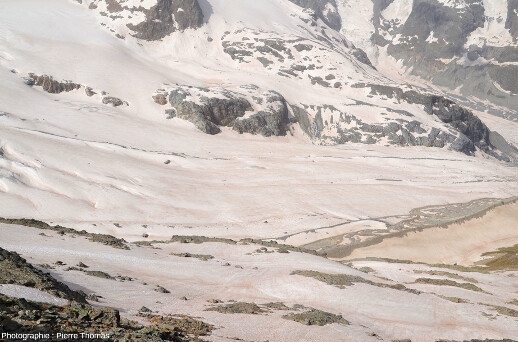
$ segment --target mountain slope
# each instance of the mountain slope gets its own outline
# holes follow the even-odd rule
[[[514,304],[516,285],[512,245],[518,242],[513,226],[518,180],[515,161],[518,124],[467,107],[436,87],[409,84],[419,80],[379,62],[388,56],[374,53],[379,47],[365,44],[376,30],[367,25],[374,13],[410,15],[413,6],[407,1],[394,8],[381,1],[372,7],[337,0],[307,1],[269,0],[0,0],[0,222],[0,247],[16,253],[76,291],[82,290],[93,307],[115,307],[125,319],[148,321],[178,332],[174,322],[211,334],[202,338],[213,341],[353,341],[517,339]],[[21,281],[16,284],[0,284],[0,294],[49,298]],[[26,325],[44,308],[34,305],[30,315],[20,311],[8,316]],[[406,255],[413,260],[350,260],[355,256]],[[76,319],[91,329],[99,317],[82,309]],[[350,7],[350,22],[343,21],[345,5]],[[423,264],[418,261],[455,263],[451,265]],[[399,247],[407,239],[418,243]],[[20,301],[8,299],[9,309]],[[494,266],[487,270],[480,259]],[[157,333],[144,327],[146,336]],[[476,231],[465,228],[474,222]],[[430,227],[454,225],[452,229]],[[9,320],[9,330],[18,327]]]
[[[210,100],[178,111],[174,103],[167,113],[170,118],[177,116],[192,122],[204,132],[213,134],[221,132],[220,125],[234,127],[237,132],[270,135],[285,135],[293,124],[298,124],[307,137],[319,143],[332,144],[352,142],[420,146],[445,147],[472,155],[476,149],[504,160],[515,159],[514,150],[508,146],[494,146],[496,140],[490,141],[488,128],[468,111],[453,109],[456,124],[451,124],[451,113],[445,114],[444,108],[433,110],[433,97],[438,95],[389,80],[375,70],[364,51],[357,48],[336,30],[338,17],[336,2],[307,1],[294,3],[307,8],[302,10],[286,1],[264,1],[260,7],[265,16],[248,17],[257,8],[249,3],[204,4],[192,3],[181,5],[173,1],[169,7],[164,7],[164,2],[148,2],[149,9],[129,2],[117,7],[110,1],[97,0],[92,2],[84,1],[82,5],[99,14],[98,20],[120,39],[127,39],[130,44],[135,44],[135,37],[157,42],[152,43],[138,42],[147,53],[159,53],[161,59],[175,58],[194,67],[208,62],[197,57],[198,53],[218,62],[218,68],[226,67],[226,72],[235,74],[232,80],[221,80],[226,86],[204,83],[204,97],[216,99],[223,88],[233,98],[247,104],[240,110],[222,119],[228,109],[234,107],[227,97],[227,108],[218,108],[219,114],[214,114]],[[182,23],[159,21],[163,25],[170,25],[168,32],[181,31],[166,39],[161,33],[154,36],[148,31],[145,38],[135,27],[158,21],[149,16],[157,11],[171,17],[173,12],[182,14]],[[367,85],[398,88],[417,93],[420,100],[399,97],[396,103],[372,90]],[[264,94],[274,91],[278,96],[282,110],[262,110]],[[167,86],[157,89],[162,106],[178,91]],[[303,87],[317,88],[325,97],[319,96],[317,101],[307,99],[307,90],[299,91]],[[264,18],[272,13],[283,13],[271,19],[271,25],[265,25]],[[206,25],[201,26],[200,11],[204,7]],[[247,79],[248,73],[257,75],[253,83]],[[266,75],[276,81],[258,80]],[[136,19],[140,13],[147,13],[144,19]]]
[[[518,20],[517,2],[513,0],[497,0],[493,1],[471,0],[342,0],[337,3],[342,24],[341,31],[356,44],[367,51],[369,56],[375,65],[384,71],[403,78],[418,77],[425,85],[428,81],[445,89],[459,100],[476,109],[513,120],[518,119],[518,91],[515,80],[518,76],[518,37],[516,28]]]

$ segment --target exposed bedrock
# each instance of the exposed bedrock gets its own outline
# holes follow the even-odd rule
[[[77,301],[82,303],[86,303],[85,297],[84,293],[71,290],[68,286],[57,281],[49,275],[36,268],[15,252],[10,252],[0,247],[0,284],[14,284],[38,289],[44,291],[61,298]]]
[[[68,81],[64,81],[62,82],[54,80],[52,76],[44,75],[39,76],[32,73],[30,73],[28,77],[34,81],[29,83],[30,85],[41,86],[43,90],[49,93],[57,94],[59,93],[72,91],[80,88],[82,85]]]
[[[500,116],[516,118],[518,114],[518,88],[516,80],[518,76],[518,68],[515,64],[517,60],[518,48],[516,44],[518,37],[518,0],[509,0],[502,2],[507,5],[505,16],[493,14],[494,9],[487,7],[488,3],[478,0],[468,0],[460,2],[454,7],[451,2],[435,0],[413,0],[411,11],[407,18],[385,19],[381,12],[394,0],[374,0],[374,12],[372,21],[375,29],[372,40],[376,45],[386,47],[387,53],[403,64],[411,73],[440,86],[458,90],[461,95],[467,98],[472,96],[510,109],[509,113]],[[484,36],[484,31],[503,25],[513,39],[509,39],[503,29],[497,33],[492,33],[493,37]]]
[[[260,134],[264,136],[280,136],[285,135],[288,128],[288,124],[290,123],[288,105],[283,96],[276,92],[272,91],[264,92],[264,107],[255,114],[243,119],[239,119],[234,122],[233,129],[241,133]]]
[[[55,80],[52,76],[44,75],[37,75],[33,73],[29,73],[28,76],[23,78],[25,84],[32,86],[41,86],[44,91],[53,94],[59,94],[65,92],[69,92],[83,88],[84,88],[85,93],[89,98],[97,94],[91,87],[82,85],[71,81],[59,81]],[[102,103],[111,105],[115,107],[121,106],[125,104],[128,105],[128,103],[116,97],[106,95],[106,92],[102,91],[101,93],[102,99]]]
[[[470,155],[474,154],[476,147],[483,151],[498,158],[506,160],[509,156],[500,155],[491,141],[490,137],[491,133],[487,126],[475,115],[467,109],[458,105],[453,101],[440,96],[434,95],[423,94],[413,90],[405,91],[399,88],[389,86],[357,84],[356,87],[371,87],[371,94],[384,95],[390,98],[395,98],[410,103],[414,103],[424,105],[425,110],[428,114],[433,115],[460,133],[451,144],[450,149]]]
[[[268,91],[254,97],[257,103],[255,110],[245,95],[223,89],[211,90],[203,88],[185,87],[179,87],[169,92],[168,101],[173,109],[168,111],[169,117],[177,117],[191,122],[202,131],[209,134],[218,134],[221,130],[220,126],[231,127],[240,133],[260,134],[265,136],[278,135],[285,135],[289,124],[287,103],[281,95],[275,92]],[[155,103],[164,104],[164,92],[154,95]]]
[[[156,5],[147,10],[144,10],[146,17],[144,21],[138,24],[128,24],[127,27],[136,32],[135,37],[145,40],[152,41],[159,40],[178,30],[184,30],[190,28],[200,28],[203,24],[203,13],[197,0],[158,0]]]

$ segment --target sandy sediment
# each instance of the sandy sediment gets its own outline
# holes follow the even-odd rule
[[[500,206],[487,211],[483,216],[471,219],[461,223],[454,223],[444,227],[430,228],[422,231],[408,232],[405,236],[389,238],[378,244],[354,250],[347,258],[351,259],[369,257],[378,257],[409,260],[430,263],[440,263],[466,265],[472,265],[481,260],[483,253],[493,251],[503,247],[509,247],[518,243],[518,203],[513,203]]]

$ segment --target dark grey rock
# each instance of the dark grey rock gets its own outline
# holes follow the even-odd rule
[[[269,66],[270,65],[274,64],[273,62],[268,59],[264,57],[260,57],[262,56],[258,57],[257,58],[257,59],[265,68]]]
[[[328,88],[330,87],[330,83],[326,81],[320,77],[318,76],[314,77],[310,75],[307,76],[310,78],[312,85],[317,84],[322,86]]]
[[[202,88],[186,87],[179,87],[170,91],[168,99],[173,109],[167,111],[169,118],[174,117],[190,121],[200,130],[209,134],[219,134],[221,126],[231,127],[240,133],[260,134],[265,136],[278,135],[285,135],[290,123],[288,105],[283,97],[279,93],[271,91],[264,92],[261,96],[252,96],[255,102],[262,106],[260,110],[244,118],[246,112],[254,110],[245,96],[239,93],[221,89],[210,90]],[[254,87],[242,87],[251,91],[258,90]]]
[[[135,37],[145,40],[152,41],[159,40],[169,35],[177,30],[184,30],[190,28],[198,28],[202,26],[204,18],[202,10],[197,0],[158,0],[156,5],[145,11],[146,19],[142,22],[136,25],[128,24],[128,28],[135,32]]]
[[[313,49],[313,45],[307,44],[303,44],[302,43],[294,45],[294,48],[299,52],[307,51],[311,51]]]
[[[125,103],[120,99],[115,97],[109,96],[105,96],[104,98],[103,96],[102,103],[105,104],[109,104],[114,106],[115,107],[123,105]]]
[[[352,51],[352,55],[359,61],[364,64],[368,65],[374,69],[376,69],[370,60],[365,52],[366,51],[364,51],[360,49],[355,49]]]
[[[85,294],[79,291],[73,291],[66,285],[57,281],[48,274],[36,268],[15,252],[11,252],[7,250],[0,248],[0,283],[5,284],[14,284],[33,287],[59,297],[80,302],[85,303]]]
[[[24,83],[29,86],[34,86],[35,82],[33,78],[29,77],[24,77],[22,78]]]
[[[85,94],[90,97],[96,94],[98,94],[90,87],[85,87]]]
[[[313,121],[313,134],[314,136],[319,138],[321,137],[321,133],[324,128],[322,116],[320,111],[318,111],[315,116],[314,120]]]
[[[387,47],[387,53],[403,64],[411,73],[442,87],[458,90],[464,99],[464,103],[471,106],[469,98],[477,98],[510,109],[510,113],[506,113],[499,116],[518,118],[518,85],[514,80],[518,78],[518,68],[514,65],[499,65],[490,61],[496,60],[500,63],[514,62],[518,61],[518,49],[516,45],[518,38],[518,0],[507,0],[507,15],[499,18],[486,17],[486,11],[482,0],[464,0],[465,6],[451,6],[437,0],[414,0],[412,6],[412,10],[408,18],[387,20],[380,14],[393,0],[374,0],[374,14],[372,20],[375,30],[372,39],[373,43],[382,47]],[[507,46],[493,46],[489,43],[482,46],[471,46],[466,48],[467,38],[478,28],[483,27],[490,20],[505,21],[505,26],[514,38],[514,43]],[[387,33],[389,37],[398,37],[397,41],[384,38]],[[432,33],[435,39],[428,39]]]
[[[313,128],[312,121],[310,118],[310,116],[307,112],[307,111],[302,108],[295,106],[291,106],[294,115],[301,128],[310,138],[314,138],[314,132]]]
[[[224,90],[222,98],[218,97],[211,97],[205,96],[201,97],[199,103],[186,99],[192,95],[188,90],[181,88],[177,88],[170,92],[169,97],[169,102],[176,112],[176,117],[187,120],[195,124],[196,127],[202,131],[209,134],[217,134],[222,130],[217,126],[231,126],[236,118],[244,116],[245,112],[252,110],[250,103],[244,98],[236,96],[238,95]],[[193,90],[201,91],[198,88]]]
[[[240,133],[260,134],[264,136],[280,136],[285,135],[288,128],[288,124],[290,123],[288,115],[288,106],[284,98],[278,93],[271,91],[266,94],[266,109],[259,112],[245,119],[240,119],[236,120],[232,128]]]
[[[450,148],[456,151],[462,152],[469,155],[473,155],[476,147],[485,152],[498,158],[501,157],[493,151],[495,147],[491,144],[489,137],[490,132],[486,125],[476,116],[469,110],[457,104],[453,101],[440,96],[420,93],[414,90],[403,91],[402,89],[390,86],[358,84],[353,87],[371,87],[371,94],[382,95],[411,103],[415,103],[423,105],[427,113],[431,115],[436,115],[442,122],[447,124],[460,134],[456,137],[450,133],[442,132],[428,137],[428,144],[432,143],[432,146],[441,147],[447,144],[451,144]],[[416,130],[418,129],[415,123],[410,123],[409,130]]]

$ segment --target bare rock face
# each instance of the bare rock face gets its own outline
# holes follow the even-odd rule
[[[59,93],[72,91],[80,88],[82,85],[68,81],[60,82],[53,79],[52,76],[43,75],[39,76],[32,73],[30,73],[29,76],[33,81],[30,85],[41,86],[43,90],[49,93],[57,94]]]
[[[290,123],[288,115],[288,106],[284,98],[277,92],[270,91],[266,93],[265,99],[266,103],[265,108],[245,119],[240,119],[236,120],[233,126],[233,129],[241,133],[260,134],[264,136],[281,136],[286,134],[288,124]]]
[[[314,133],[312,119],[311,121],[310,116],[304,109],[297,106],[292,106],[293,114],[294,112],[295,119],[299,124],[303,132],[311,138],[315,137]]]
[[[158,0],[156,5],[145,11],[146,19],[142,22],[136,25],[128,24],[127,27],[136,32],[135,37],[145,40],[152,41],[159,40],[169,35],[177,30],[184,30],[190,28],[197,28],[202,26],[203,22],[203,13],[197,0]]]
[[[256,86],[240,88],[244,92],[231,91],[224,89],[212,89],[189,87],[177,87],[169,92],[168,102],[173,109],[165,111],[170,118],[175,117],[190,121],[199,129],[208,134],[217,134],[221,132],[221,127],[231,127],[240,133],[260,134],[264,136],[280,136],[286,134],[290,122],[288,105],[284,98],[279,93],[272,91],[261,92]],[[163,92],[159,91],[153,97],[158,104],[164,103]],[[252,105],[251,101],[255,102],[255,109]]]
[[[169,102],[176,112],[177,117],[194,123],[197,128],[206,133],[211,134],[217,134],[221,132],[220,126],[231,126],[236,118],[244,116],[246,111],[252,110],[250,103],[244,98],[236,94],[226,90],[222,90],[217,93],[212,92],[207,89],[201,88],[182,88],[180,87],[171,91],[169,95]]]
[[[518,116],[518,72],[516,64],[518,57],[518,0],[494,1],[470,0],[461,1],[415,0],[409,3],[401,0],[373,0],[373,15],[368,24],[372,23],[374,31],[371,40],[374,46],[382,48],[400,63],[412,74],[445,88],[454,89],[464,104],[472,106],[470,97],[482,100],[476,106],[487,107],[493,104],[506,109],[492,108],[495,114],[507,119],[515,120]],[[399,17],[386,17],[387,11],[390,5],[392,9],[412,4],[409,12]],[[355,13],[342,13],[344,22],[354,19]],[[480,108],[481,112],[488,108]],[[365,2],[366,6],[371,0]]]
[[[441,147],[449,143],[451,149],[471,156],[477,148],[489,154],[501,159],[505,159],[494,151],[495,148],[491,142],[490,137],[490,131],[486,125],[476,116],[469,110],[459,105],[453,101],[440,96],[424,94],[413,91],[403,91],[402,89],[388,86],[374,85],[357,85],[363,87],[370,87],[372,94],[382,95],[404,101],[410,103],[415,103],[424,105],[425,110],[428,114],[437,116],[442,122],[455,129],[458,134],[454,135],[448,132],[441,132],[438,130],[432,130],[427,140],[419,141],[415,145],[434,146]]]

